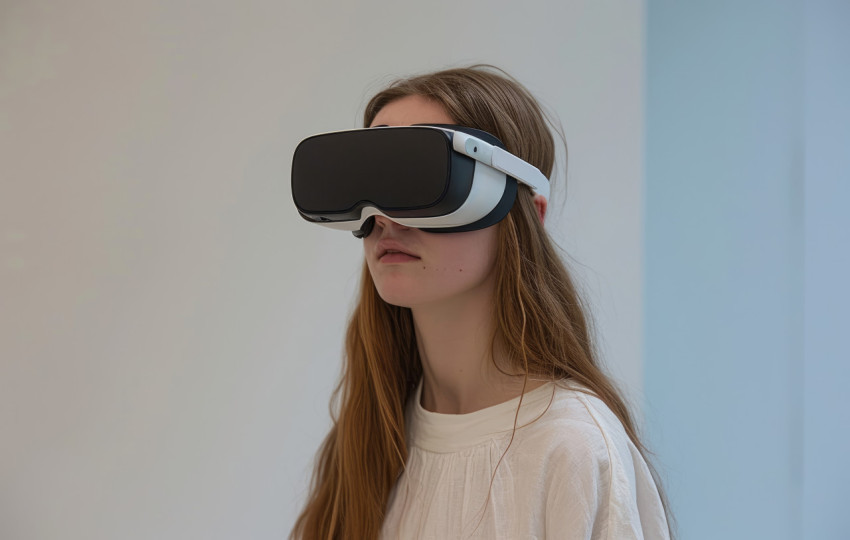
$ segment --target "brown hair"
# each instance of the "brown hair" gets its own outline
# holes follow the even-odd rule
[[[364,263],[358,303],[349,323],[345,345],[346,353],[342,377],[333,397],[339,408],[333,426],[319,452],[309,499],[290,536],[294,539],[373,539],[379,536],[389,496],[404,467],[407,456],[403,410],[422,373],[410,309],[387,304],[380,297]],[[521,184],[514,207],[499,225],[496,263],[495,322],[497,336],[505,346],[512,373],[555,380],[573,379],[603,401],[617,416],[632,442],[645,455],[646,451],[637,434],[633,420],[621,396],[598,363],[588,319],[588,309],[538,217],[530,189]],[[364,114],[364,126],[369,126],[379,110],[390,102],[409,95],[425,96],[441,104],[457,124],[480,129],[499,137],[509,151],[537,167],[550,178],[555,162],[555,142],[540,106],[523,86],[493,66],[476,65],[468,68],[451,69],[397,81],[368,101]],[[659,480],[653,471],[666,510],[667,506]]]

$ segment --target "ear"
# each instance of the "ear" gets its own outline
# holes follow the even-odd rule
[[[533,202],[536,208],[538,216],[542,226],[545,222],[545,217],[548,203],[546,198],[539,194],[538,194],[533,197]]]

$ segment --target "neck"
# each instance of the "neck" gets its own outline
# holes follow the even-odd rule
[[[417,344],[423,368],[423,384],[421,404],[428,411],[451,414],[461,414],[476,411],[514,398],[522,393],[524,377],[507,375],[501,371],[512,372],[498,339],[494,340],[495,330],[493,312],[492,291],[485,290],[481,291],[472,291],[467,295],[447,301],[412,308]],[[526,390],[533,389],[543,383],[528,380]]]

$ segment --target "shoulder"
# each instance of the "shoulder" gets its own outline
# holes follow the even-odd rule
[[[604,468],[619,454],[623,452],[630,453],[628,447],[630,440],[621,423],[607,405],[600,399],[574,384],[567,383],[556,386],[551,404],[543,415],[522,428],[527,431],[522,435],[524,444],[537,446],[546,452],[549,459],[554,459],[566,466],[588,463],[592,463]]]
[[[631,475],[629,440],[622,426],[604,402],[571,384],[560,384],[555,388],[550,405],[540,417],[518,429],[511,451],[522,463],[518,465],[538,478],[538,483],[546,492],[547,505],[566,505],[569,500],[574,510],[576,505],[599,509],[610,497],[611,491],[621,491],[618,486]]]
[[[550,531],[564,527],[585,531],[590,538],[664,538],[653,533],[664,527],[664,512],[646,463],[617,417],[602,400],[573,385],[556,388],[550,408],[536,422],[525,427],[528,431],[523,436],[523,445],[529,454],[535,453],[541,461],[546,502],[546,524]]]

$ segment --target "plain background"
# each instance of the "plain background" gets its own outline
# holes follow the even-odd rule
[[[850,347],[845,336],[850,318],[850,110],[850,3],[843,0],[751,0],[688,3],[650,0],[647,5],[647,72],[645,214],[644,412],[655,449],[664,457],[668,489],[685,539],[849,539],[850,457]]]
[[[296,142],[313,133],[357,127],[366,99],[397,76],[484,61],[500,66],[521,80],[562,123],[570,150],[566,176],[562,155],[547,225],[594,309],[602,358],[637,410],[679,520],[681,538],[848,538],[850,523],[840,504],[850,499],[847,345],[842,338],[848,315],[848,135],[847,4],[837,0],[720,2],[540,1],[328,2],[0,1],[0,537],[4,539],[181,539],[284,538],[302,504],[315,451],[329,426],[328,401],[339,372],[343,332],[354,296],[362,258],[359,240],[299,219],[289,193],[289,164]]]

